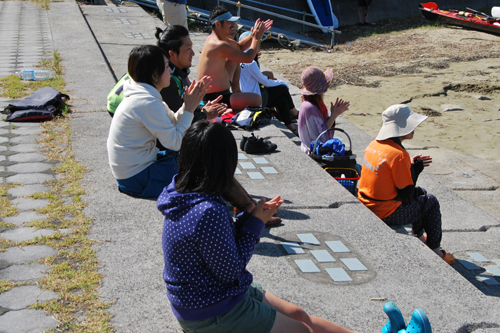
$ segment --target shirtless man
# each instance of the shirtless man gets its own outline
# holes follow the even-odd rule
[[[264,33],[271,29],[272,22],[270,19],[262,23],[259,18],[252,29],[250,36],[239,42],[235,42],[234,38],[236,31],[236,22],[240,17],[233,17],[229,11],[222,6],[218,6],[212,10],[209,18],[212,24],[212,32],[207,39],[202,50],[199,63],[198,74],[198,78],[208,75],[212,77],[212,87],[205,96],[204,101],[215,100],[219,95],[223,95],[222,103],[226,104],[234,110],[238,111],[243,109],[248,106],[258,107],[262,103],[261,98],[258,94],[252,93],[243,93],[235,91],[231,93],[230,89],[232,82],[231,82],[239,63],[251,63],[255,57],[257,50],[258,43],[262,38]]]

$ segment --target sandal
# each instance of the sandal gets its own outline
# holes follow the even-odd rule
[[[383,308],[384,311],[387,315],[389,317],[388,322],[382,329],[382,333],[396,333],[403,329],[405,329],[406,325],[403,317],[400,310],[395,303],[390,301],[385,304]]]
[[[282,219],[275,214],[270,219],[265,225],[265,227],[273,227],[278,225],[281,224],[282,220]]]
[[[455,258],[452,254],[448,253],[445,250],[441,250],[442,254],[443,252],[443,257],[442,259],[447,263],[451,265],[455,263]]]
[[[432,331],[430,323],[428,318],[422,309],[416,309],[413,313],[410,321],[404,332],[409,333],[432,333]]]

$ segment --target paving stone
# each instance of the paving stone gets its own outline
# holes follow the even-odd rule
[[[22,310],[20,311],[10,311],[1,316],[0,317],[0,327],[2,327],[2,332],[15,333],[30,333],[46,331],[55,329],[59,323],[49,315],[47,315],[43,310]]]
[[[55,255],[59,252],[58,251],[46,245],[31,245],[33,246],[19,247],[13,247],[7,248],[5,252],[0,253],[0,259],[10,264],[16,264],[27,263],[39,260],[39,259]]]
[[[28,144],[20,144],[9,148],[10,151],[21,152],[34,152],[38,150],[41,146],[40,144],[35,144],[32,143]]]
[[[38,134],[42,132],[42,128],[38,127],[40,126],[34,127],[17,127],[17,124],[15,129],[11,129],[11,133],[17,134],[20,135],[29,135]]]
[[[5,156],[8,157],[19,153],[17,152],[16,152],[8,150],[3,150],[5,151],[1,151],[0,154]]]
[[[0,259],[0,270],[4,269],[10,266],[12,264],[8,262]],[[1,316],[1,312],[0,314]]]
[[[34,173],[32,174],[19,174],[12,176],[6,178],[6,182],[9,183],[35,184],[40,184],[44,183],[53,179],[53,176],[48,174],[42,173]]]
[[[50,203],[48,200],[39,199],[21,198],[17,198],[11,201],[12,204],[15,204],[16,208],[20,210],[21,211],[37,209],[45,207]]]
[[[33,282],[39,280],[43,277],[45,272],[51,267],[44,264],[36,263],[35,264],[19,265],[12,265],[0,271],[0,280],[6,280],[14,282]]]
[[[20,186],[12,188],[7,190],[8,194],[9,194],[16,197],[25,196],[31,195],[31,194],[39,192],[44,192],[48,191],[52,188],[41,184],[27,184],[29,185]]]
[[[56,231],[44,229],[36,229],[32,227],[23,227],[19,228],[10,229],[1,233],[0,232],[0,237],[7,239],[11,241],[16,242],[31,240],[36,237],[53,235]]]
[[[40,173],[44,171],[49,170],[54,165],[47,163],[38,162],[35,162],[31,163],[21,163],[7,167],[7,171],[11,172],[20,173]]]
[[[6,151],[7,149],[7,147],[5,146],[1,146],[0,144],[0,152]],[[1,106],[0,108],[1,110]]]
[[[69,234],[73,231],[72,230],[71,228],[62,228],[64,229],[59,229],[58,231],[63,234]]]
[[[9,157],[9,160],[15,162],[38,162],[45,161],[46,159],[45,155],[38,153],[20,153]]]
[[[0,155],[0,161],[5,161],[6,160],[6,156],[2,155]]]
[[[6,137],[4,137],[0,136],[0,143],[4,142],[8,142],[10,140]]]
[[[7,308],[13,310],[19,310],[27,308],[29,306],[38,302],[43,302],[49,300],[56,299],[59,297],[57,293],[50,291],[41,289],[37,286],[31,285],[16,287],[4,293],[0,294],[0,307]]]
[[[27,211],[17,214],[19,215],[3,218],[3,222],[14,224],[17,226],[21,226],[26,223],[37,220],[42,220],[46,218],[46,216],[41,214],[39,214],[34,211]]]
[[[6,134],[10,132],[8,129],[0,129],[0,135]]]
[[[27,144],[37,144],[37,140],[35,136],[20,136],[10,139],[11,144],[12,143]],[[0,143],[1,141],[1,136],[0,138]]]

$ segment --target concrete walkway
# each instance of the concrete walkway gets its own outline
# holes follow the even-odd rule
[[[275,122],[256,131],[256,135],[268,137],[279,146],[276,153],[264,156],[240,155],[238,179],[252,195],[270,197],[280,194],[286,199],[280,214],[284,221],[283,225],[266,231],[248,268],[265,289],[304,308],[308,312],[327,318],[360,332],[378,332],[388,319],[381,309],[386,299],[396,301],[408,322],[414,308],[422,308],[428,315],[434,332],[500,332],[500,278],[496,272],[500,267],[500,231],[498,218],[459,196],[445,184],[456,182],[456,177],[440,178],[424,173],[418,181],[440,200],[443,216],[443,246],[460,260],[450,267],[416,239],[406,235],[408,229],[402,228],[396,233],[377,218],[297,147],[298,140],[281,124]],[[87,193],[85,214],[96,218],[90,237],[100,242],[96,248],[104,277],[101,294],[103,300],[116,302],[108,310],[113,316],[112,322],[119,332],[181,332],[170,308],[161,275],[163,264],[161,245],[162,218],[152,201],[133,199],[118,192],[107,163],[106,141],[110,120],[105,108],[107,93],[125,71],[128,53],[134,46],[153,42],[154,28],[163,24],[137,6],[93,5],[78,6],[73,0],[52,3],[47,15],[54,47],[61,53],[66,71],[64,75],[75,112],[70,120],[73,128],[72,145],[77,159],[90,168],[83,181]],[[36,143],[38,127],[35,123],[14,127],[5,123],[0,126],[0,182],[22,182],[23,186],[9,190],[9,195],[22,211],[18,216],[3,220],[17,226],[0,233],[0,237],[18,241],[37,232],[22,226],[33,219],[39,219],[33,209],[45,203],[26,201],[25,195],[42,189],[45,182],[53,176]],[[0,330],[7,332],[41,331],[55,327],[57,323],[51,317],[26,307],[35,302],[58,296],[48,291],[29,288],[15,287],[0,295]],[[12,248],[0,254],[0,280],[26,279],[33,282],[47,269],[30,263],[53,253],[51,248]],[[359,156],[372,138],[343,119],[338,124],[352,136],[354,152]],[[0,2],[0,19],[6,8],[35,5],[24,2]],[[203,46],[206,34],[192,34],[196,55]],[[0,72],[11,73],[15,69],[0,62]],[[239,140],[250,133],[236,130],[233,135]],[[457,163],[463,156],[449,155],[449,163]],[[326,253],[336,261],[325,261],[317,258]],[[490,173],[478,167],[476,173],[478,178]],[[300,102],[296,87],[291,87],[298,107]],[[295,243],[293,255],[283,243]],[[19,327],[23,320],[36,324],[28,327]],[[314,266],[320,271],[313,273],[306,269]],[[0,108],[9,102],[0,99]],[[196,67],[192,67],[192,77],[196,76]],[[416,153],[423,147],[413,147]]]

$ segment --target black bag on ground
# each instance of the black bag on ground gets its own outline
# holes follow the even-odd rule
[[[60,115],[66,106],[66,101],[71,98],[67,95],[62,93],[52,87],[44,87],[37,90],[36,92],[20,101],[9,104],[2,112],[3,113],[9,115],[4,121],[19,122],[36,122],[49,120],[56,116]]]

